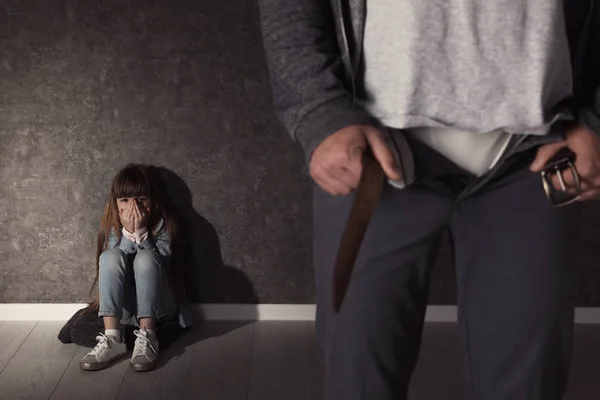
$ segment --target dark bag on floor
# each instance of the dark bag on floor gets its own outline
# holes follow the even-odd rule
[[[76,312],[63,327],[58,334],[58,339],[63,343],[72,343],[89,348],[93,348],[97,343],[96,337],[100,332],[104,332],[104,326],[102,318],[98,317],[97,312],[92,312],[86,307]],[[161,348],[166,348],[180,337],[186,330],[176,321],[170,321],[159,324],[156,334]],[[133,332],[136,328],[132,326],[126,326],[123,333],[128,349],[132,349],[135,339]]]

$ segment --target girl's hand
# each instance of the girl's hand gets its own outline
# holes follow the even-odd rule
[[[134,211],[133,202],[129,202],[125,208],[121,211],[120,216],[121,223],[126,230],[132,233],[135,231],[135,216]]]
[[[134,230],[138,230],[147,227],[147,224],[149,215],[146,210],[142,207],[136,202],[134,202],[133,213],[134,211]]]

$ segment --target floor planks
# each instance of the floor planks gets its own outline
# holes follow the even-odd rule
[[[253,344],[248,397],[249,400],[278,400],[282,399],[291,400],[310,399],[311,391],[310,352],[306,322],[271,322],[256,323]]]
[[[59,342],[56,335],[65,322],[44,322],[37,323],[26,339],[12,357],[0,375],[0,392],[3,400],[23,399],[34,400],[45,400],[49,399],[77,350],[77,346],[72,344],[66,345]]]
[[[269,400],[273,399],[298,400],[323,400],[324,373],[316,347],[314,323],[310,322],[259,322],[211,321],[188,332],[178,342],[161,352],[161,362],[155,370],[145,373],[136,373],[129,368],[129,359],[125,358],[106,370],[95,372],[86,372],[79,369],[79,360],[91,349],[59,343],[56,336],[63,322],[0,322],[0,400],[26,399],[55,400],[126,400],[130,399],[169,400],[193,399],[220,400]],[[466,398],[466,390],[462,348],[458,327],[453,324],[426,324],[420,358],[412,380],[409,400],[461,400]],[[597,374],[600,357],[600,326],[578,325],[576,331],[572,373],[567,400],[595,399],[600,391],[600,381]]]
[[[0,373],[1,373],[30,333],[37,323],[32,321],[19,322],[15,321],[16,322],[6,322],[0,323]]]
[[[250,362],[255,325],[252,323],[223,321],[225,322],[211,322],[200,330],[202,339],[195,344],[193,351],[190,367],[187,376],[184,393],[182,400],[195,400],[201,397],[206,399],[223,400],[242,400],[247,398],[250,367]]]

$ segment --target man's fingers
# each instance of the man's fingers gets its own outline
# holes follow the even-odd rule
[[[315,181],[322,189],[328,193],[333,196],[343,195],[347,195],[351,193],[352,189],[349,187],[344,185],[339,182],[322,180],[323,179],[315,179]]]
[[[342,171],[339,172],[343,181],[353,188],[356,188],[360,179],[361,173],[362,173],[364,149],[357,147],[352,150],[352,153],[347,163],[343,167]]]
[[[365,131],[367,140],[376,159],[381,165],[388,178],[395,181],[402,180],[403,176],[392,152],[389,148],[379,131],[373,128]]]
[[[333,195],[347,195],[357,187],[362,169],[362,149],[357,147],[356,148],[347,150],[341,153],[332,153],[328,159],[324,162],[316,163],[311,166],[311,175],[317,184],[326,191]]]
[[[557,190],[564,191],[571,193],[575,193],[577,188],[575,178],[573,174],[570,169],[562,170],[560,174],[558,172],[552,173],[551,178],[552,183],[553,187]],[[589,189],[589,184],[580,178],[579,178],[581,189],[585,190]]]
[[[348,194],[357,187],[362,173],[364,148],[369,145],[376,159],[389,179],[402,182],[403,176],[392,152],[385,141],[381,132],[375,127],[363,125],[354,125],[339,130],[324,141],[316,148],[311,156],[310,167],[310,175],[317,184],[330,194]]]
[[[596,159],[590,159],[588,155],[584,153],[584,155],[578,157],[575,165],[581,177],[585,180],[589,182],[594,186],[600,187],[600,161]]]
[[[600,189],[593,189],[582,193],[580,197],[580,201],[584,202],[587,201],[600,200]]]
[[[357,186],[352,184],[351,176],[347,171],[345,175],[342,171],[333,171],[321,169],[314,174],[313,178],[320,187],[331,195],[346,195],[351,193],[351,191]]]
[[[576,193],[577,188],[575,176],[570,168],[566,168],[561,171],[561,173],[551,171],[550,180],[551,178],[552,186],[557,190],[566,191],[569,193]],[[577,165],[576,164],[576,169],[578,176],[579,184],[582,192],[584,192],[595,189],[600,189],[600,176],[587,172],[590,171]]]
[[[346,169],[341,169],[336,171],[331,176],[331,178],[339,183],[343,188],[341,188],[345,194],[347,194],[358,187],[358,184],[360,179],[360,175],[356,176],[355,174],[350,171]]]
[[[544,145],[539,148],[535,159],[531,165],[530,168],[532,172],[541,172],[548,162],[558,151],[567,146],[566,142],[562,141],[564,142],[560,142]]]

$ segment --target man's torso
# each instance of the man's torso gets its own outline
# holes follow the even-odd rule
[[[484,172],[503,150],[510,134],[525,134],[544,135],[555,120],[568,117],[560,105],[572,95],[572,73],[564,20],[562,0],[504,0],[492,2],[484,0],[434,0],[424,1],[402,0],[367,0],[363,48],[365,98],[362,105],[383,124],[391,127],[408,130],[455,162],[476,174]]]

